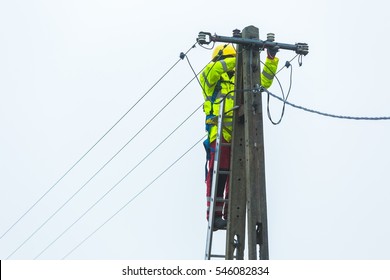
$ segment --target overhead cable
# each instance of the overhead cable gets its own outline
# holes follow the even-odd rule
[[[104,226],[118,214],[123,210],[132,202],[138,197],[147,189],[161,177],[178,162],[197,145],[206,137],[202,135],[202,137],[177,159],[163,171],[154,179],[139,192],[134,196],[118,210],[103,223],[85,238],[76,246],[61,259],[65,259],[77,249],[90,238],[99,230]]]
[[[45,192],[32,206],[30,206],[28,210],[21,216],[0,236],[0,240],[22,220],[40,201],[60,183],[79,163],[102,141],[113,129],[125,116],[129,114],[138,103],[162,80],[182,59],[180,58],[144,93],[118,120],[97,140],[95,144],[84,153],[65,173]],[[187,54],[194,48],[196,44],[195,44],[184,54]]]
[[[312,113],[321,115],[327,117],[335,118],[339,119],[360,120],[373,121],[386,120],[390,120],[390,116],[372,117],[367,117],[340,115],[333,114],[322,112],[312,109],[307,108],[299,105],[294,104],[274,94],[263,87],[261,87],[261,90],[266,92],[273,97],[288,105],[297,109],[304,110],[304,111]]]
[[[114,189],[124,180],[139,166],[152,154],[169,138],[186,122],[201,108],[203,104],[197,108],[182,122],[167,136],[151,151],[140,161],[129,171],[114,185],[102,196],[92,205],[75,221],[69,226],[43,250],[33,259],[36,259],[38,258],[46,251],[56,242],[67,232],[77,223],[88,213],[98,204]]]
[[[44,226],[64,207],[87,185],[121,152],[123,151],[126,146],[130,143],[149,125],[164,109],[168,107],[168,105],[184,91],[184,89],[196,78],[192,78],[183,88],[164,105],[146,124],[123,146],[90,178],[64,203],[40,226],[22,243],[6,258],[9,259],[14,254]]]

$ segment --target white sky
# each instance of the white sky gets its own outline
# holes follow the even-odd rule
[[[309,43],[310,53],[303,60],[303,67],[293,61],[293,84],[290,102],[329,113],[352,116],[389,116],[388,77],[389,56],[386,49],[389,44],[387,8],[385,1],[268,1],[146,1],[102,0],[32,1],[0,1],[0,236],[43,195],[178,59],[180,52],[185,52],[194,44],[200,30],[230,37],[233,29],[254,25],[260,28],[260,37],[264,39],[268,32],[275,32],[277,42],[289,43],[304,42]],[[264,115],[265,144],[270,252],[270,259],[390,259],[390,250],[388,214],[390,210],[389,163],[390,121],[360,121],[331,119],[288,107],[282,123],[274,127]],[[204,165],[204,148],[199,145],[70,255],[68,259],[203,259],[206,235]],[[111,133],[28,214],[0,240],[0,259],[5,259],[54,213],[162,107],[194,77],[185,59],[127,115]],[[201,90],[194,80],[167,109],[22,247],[12,255],[11,259],[33,259],[131,169],[202,102]],[[198,111],[182,128],[80,221],[41,255],[41,259],[61,259],[149,183],[203,135],[203,111]],[[187,56],[197,72],[210,60],[211,51],[196,46]],[[289,70],[284,69],[279,76],[286,91],[289,84]],[[295,55],[291,51],[280,51],[281,66]],[[271,109],[275,119],[279,117],[280,103],[272,98]],[[216,247],[224,248],[222,233],[215,235]],[[270,91],[281,95],[276,82]]]

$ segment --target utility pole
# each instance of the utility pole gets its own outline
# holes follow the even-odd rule
[[[259,40],[259,29],[253,26],[247,26],[241,34],[238,30],[233,31],[233,37],[225,37],[203,32],[199,32],[198,43],[203,44],[208,44],[212,42],[221,42],[237,44],[236,72],[235,85],[235,106],[239,108],[234,112],[232,142],[230,183],[229,190],[229,212],[226,240],[226,259],[244,259],[246,232],[248,237],[248,259],[253,259],[269,260],[267,211],[264,144],[263,121],[260,73],[261,69],[259,55],[261,49],[272,47],[278,47],[279,49],[294,50],[297,54],[304,55],[308,54],[308,45],[304,43],[288,44],[274,42],[273,35],[265,41]],[[247,219],[247,232],[245,231]]]
[[[242,260],[245,243],[245,208],[247,211],[248,259],[258,259],[257,248],[259,248],[260,259],[269,259],[268,242],[266,195],[265,176],[264,149],[263,131],[262,100],[261,95],[255,90],[260,84],[260,70],[259,47],[250,45],[244,46],[239,46],[236,69],[236,84],[235,103],[240,109],[233,119],[232,166],[232,175],[230,188],[229,215],[229,225],[227,233],[227,258],[232,260],[236,243],[237,250],[237,258]],[[259,30],[252,25],[244,29],[242,33],[242,39],[259,39]],[[246,91],[242,89],[255,89]]]

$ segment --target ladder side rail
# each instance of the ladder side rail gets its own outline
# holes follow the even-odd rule
[[[218,124],[217,131],[215,152],[213,168],[212,183],[210,198],[210,203],[208,224],[206,245],[205,258],[206,260],[210,260],[212,247],[213,231],[215,216],[216,197],[217,191],[219,172],[220,155],[221,149],[223,122],[225,104],[225,100],[222,100],[219,107]]]

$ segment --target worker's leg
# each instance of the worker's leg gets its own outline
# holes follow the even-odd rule
[[[214,140],[211,144],[211,157],[209,163],[209,169],[206,181],[207,190],[206,188],[207,204],[207,220],[209,216],[210,199],[212,183],[213,172],[215,155],[215,149],[216,143]],[[217,195],[217,199],[221,199],[224,198],[224,193],[227,199],[229,176],[225,174],[221,174],[218,178]],[[220,163],[220,170],[229,170],[230,166],[230,147],[226,146],[221,146]],[[222,213],[224,212],[224,217],[227,218],[227,203],[224,203],[220,201],[216,202],[215,215],[217,217],[222,217]],[[224,140],[223,138],[223,142],[227,142]]]
[[[209,163],[209,167],[206,182],[206,187],[207,207],[207,220],[209,217],[210,204],[211,196],[212,182],[214,166],[215,153],[211,151],[211,155]],[[222,198],[223,196],[224,190],[224,186],[225,182],[223,182],[223,177],[222,179],[220,175],[218,179],[217,194],[217,199],[218,197]],[[215,213],[215,217],[222,217],[223,206],[223,202],[216,202],[215,209],[214,208]]]
[[[222,145],[221,147],[220,166],[220,170],[227,171],[231,170],[230,169],[230,160],[231,150],[230,146],[226,146]],[[220,197],[226,199],[228,199],[229,182],[229,176],[227,175],[220,175],[219,179],[222,176],[224,176],[221,181],[222,186],[217,186],[222,189],[221,190]],[[228,213],[228,204],[226,201],[223,206],[223,215],[225,219],[227,219]],[[223,139],[223,143],[227,143],[225,139]]]

